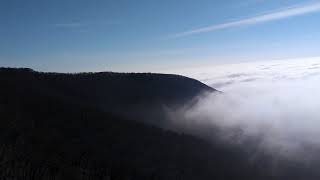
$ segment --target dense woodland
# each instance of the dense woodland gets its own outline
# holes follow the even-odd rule
[[[181,76],[175,75],[156,74],[146,73],[115,73],[111,72],[91,73],[64,74],[56,73],[42,73],[36,72],[30,69],[15,69],[1,68],[1,79],[7,83],[11,82],[12,87],[16,89],[19,93],[25,93],[24,96],[30,96],[30,93],[36,93],[35,96],[39,96],[39,93],[58,97],[75,104],[83,104],[103,110],[103,111],[115,113],[126,118],[135,119],[140,121],[158,125],[165,120],[164,113],[165,107],[169,106],[173,108],[184,104],[203,92],[211,92],[215,90],[195,80]]]
[[[49,179],[64,180],[80,179],[87,180],[158,180],[242,179],[318,179],[319,175],[315,164],[311,167],[291,162],[285,159],[275,159],[267,155],[260,154],[252,158],[253,152],[216,142],[209,142],[189,135],[174,132],[161,128],[161,120],[163,112],[160,107],[167,106],[173,107],[186,103],[205,91],[215,92],[215,90],[195,80],[176,75],[120,73],[90,73],[72,74],[42,73],[27,69],[17,69],[1,68],[0,74],[0,179],[25,180]],[[134,115],[135,111],[140,112]],[[151,113],[146,115],[142,113]]]

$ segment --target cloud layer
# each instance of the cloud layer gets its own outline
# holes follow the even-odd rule
[[[320,148],[320,114],[319,110],[320,104],[320,65],[320,58],[307,58],[307,59],[276,61],[253,63],[234,64],[181,70],[179,74],[186,75],[200,80],[224,92],[222,95],[213,94],[202,97],[197,104],[191,108],[183,109],[184,119],[189,122],[182,122],[185,124],[190,124],[190,127],[198,127],[191,130],[201,134],[203,132],[203,128],[214,127],[222,130],[220,136],[226,139],[235,137],[236,141],[244,142],[250,139],[260,138],[259,145],[262,149],[287,155],[292,154],[295,158],[299,154],[312,159],[315,154],[310,152]]]
[[[180,74],[194,78],[199,80],[213,87],[223,91],[233,91],[233,85],[240,86],[240,85],[249,86],[257,83],[290,82],[304,80],[309,78],[314,77],[320,76],[320,57],[311,57],[313,58],[293,59],[272,61],[256,62],[233,64],[218,65],[202,67],[171,70],[168,70],[167,72]]]

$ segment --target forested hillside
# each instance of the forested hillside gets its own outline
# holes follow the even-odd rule
[[[2,68],[0,71],[1,78],[4,83],[9,85],[17,91],[25,96],[29,96],[33,93],[37,94],[44,94],[52,96],[58,96],[68,101],[78,104],[84,104],[101,109],[101,110],[114,113],[126,118],[135,119],[152,124],[161,125],[166,119],[166,108],[174,108],[189,102],[202,93],[217,91],[198,81],[183,76],[162,74],[140,73],[115,73],[111,72],[91,73],[66,74],[56,73],[46,73],[36,72],[30,69],[22,69]]]
[[[228,146],[217,142],[208,142],[189,135],[168,131],[146,123],[142,123],[141,120],[122,116],[118,111],[114,111],[113,106],[124,107],[131,103],[151,104],[155,107],[161,107],[163,103],[168,106],[174,106],[188,101],[204,91],[215,91],[195,80],[179,76],[171,75],[102,73],[94,74],[69,74],[40,73],[27,69],[0,69],[0,179],[34,180],[41,179],[45,180],[50,179],[64,180],[81,179],[94,180],[98,179],[113,180],[146,180],[157,179],[170,180],[183,179],[187,180],[238,179],[306,179],[316,179],[318,173],[317,169],[304,166],[281,159],[275,159],[266,155],[252,156],[255,152],[248,152],[241,148]],[[155,120],[145,118],[143,122],[149,122]]]

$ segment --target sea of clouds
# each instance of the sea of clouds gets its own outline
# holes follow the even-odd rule
[[[206,84],[223,92],[220,94],[215,93],[202,96],[198,102],[190,108],[185,108],[183,112],[184,118],[184,124],[188,124],[192,127],[208,127],[210,126],[222,129],[222,137],[233,137],[236,131],[237,138],[240,142],[257,137],[261,139],[260,144],[261,148],[270,150],[287,155],[300,153],[304,152],[303,156],[312,155],[311,151],[318,151],[320,147],[320,58],[306,58],[304,59],[298,59],[235,64],[231,64],[210,66],[175,70],[171,72],[197,79]],[[193,131],[202,131],[199,128]],[[192,126],[195,124],[199,126]]]

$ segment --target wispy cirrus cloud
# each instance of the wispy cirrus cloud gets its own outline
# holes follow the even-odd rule
[[[73,22],[69,23],[58,23],[53,25],[56,27],[71,28],[77,27],[81,27],[85,25],[86,24],[80,23]]]
[[[319,12],[320,10],[320,3],[318,2],[314,3],[305,5],[293,6],[289,7],[276,11],[257,16],[252,17],[245,19],[223,23],[196,29],[191,30],[178,33],[173,36],[173,38],[177,38],[182,37],[189,36],[202,33],[226,29],[243,26],[252,25],[266,22],[279,20],[302,15]]]
[[[92,27],[100,27],[107,26],[116,25],[120,24],[120,22],[113,20],[109,20],[105,21],[73,21],[61,23],[55,23],[50,25],[57,28],[75,28]]]

